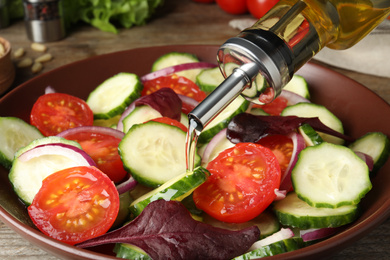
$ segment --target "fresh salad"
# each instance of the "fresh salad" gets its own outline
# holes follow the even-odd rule
[[[327,107],[310,102],[310,87],[302,76],[295,75],[279,96],[269,104],[256,106],[240,95],[201,132],[198,141],[193,171],[186,170],[186,140],[189,112],[224,80],[216,64],[200,61],[194,54],[171,52],[156,59],[148,75],[136,75],[130,72],[121,72],[105,80],[91,92],[86,100],[48,88],[36,101],[31,110],[29,123],[14,117],[0,117],[0,162],[9,172],[9,180],[36,227],[49,237],[82,248],[113,244],[113,252],[118,258],[135,259],[255,259],[296,250],[325,239],[341,231],[360,216],[360,201],[372,188],[371,180],[388,159],[390,152],[390,140],[382,132],[370,132],[356,139],[344,134],[343,124]],[[266,82],[256,81],[252,87],[260,90]]]

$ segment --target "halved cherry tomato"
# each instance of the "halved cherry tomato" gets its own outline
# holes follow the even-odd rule
[[[290,162],[294,146],[293,145],[293,141],[288,137],[284,135],[270,135],[260,139],[257,143],[262,145],[270,149],[275,155],[279,163],[282,175],[283,176]]]
[[[286,98],[279,96],[276,98],[271,102],[267,104],[263,105],[258,105],[256,104],[252,106],[254,107],[258,107],[262,109],[267,113],[271,115],[280,115],[283,110],[283,109],[287,107],[288,101]]]
[[[79,126],[88,126],[93,124],[93,112],[86,103],[86,102],[79,98],[67,94],[59,93],[51,93],[40,96],[34,104],[30,116],[30,123],[38,128],[41,133],[46,136],[53,136],[65,130]]]
[[[95,167],[81,166],[64,169],[52,174],[43,180],[41,188],[28,208],[28,213],[35,225],[45,234],[53,238],[69,244],[75,244],[106,233],[114,222],[119,210],[119,196],[116,187],[108,177],[101,171]]]
[[[246,5],[246,0],[216,0],[216,2],[221,9],[228,13],[236,15],[244,14],[248,12],[247,3]]]
[[[184,95],[192,98],[199,102],[203,100],[206,96],[205,92],[202,91],[194,82],[190,80],[185,77],[176,75],[175,73],[171,75],[159,77],[155,79],[144,82],[144,88],[141,94],[142,96],[150,94],[162,88],[170,88],[174,90],[176,94]]]
[[[179,128],[185,132],[187,132],[187,127],[180,122],[179,122],[176,120],[172,119],[168,117],[158,117],[160,118],[156,118],[149,121],[152,121],[159,122],[174,126],[178,127]]]
[[[64,138],[78,142],[81,146],[84,151],[94,160],[98,168],[106,174],[113,182],[118,183],[126,177],[127,173],[123,167],[123,163],[120,156],[118,152],[118,146],[121,139],[107,134],[99,133],[95,132],[91,130],[86,130],[75,133],[65,135]]]
[[[270,149],[258,144],[250,143],[239,143],[234,147],[230,148],[223,151],[213,160],[208,164],[207,168],[211,174],[209,178],[200,186],[194,191],[193,196],[194,201],[197,207],[203,210],[212,217],[225,222],[241,223],[252,219],[258,215],[268,207],[276,197],[274,190],[279,188],[281,175],[279,164],[275,156]]]
[[[262,17],[278,2],[280,1],[278,0],[246,0],[246,3],[249,11],[252,15],[253,16],[258,19]]]

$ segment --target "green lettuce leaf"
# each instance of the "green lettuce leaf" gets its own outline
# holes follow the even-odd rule
[[[68,28],[74,24],[81,21],[89,24],[103,31],[118,33],[118,28],[129,28],[133,26],[142,25],[146,23],[156,11],[161,6],[164,4],[164,0],[63,0],[64,18],[66,27]],[[23,4],[22,0],[14,0],[12,1],[8,1],[8,9],[10,10],[11,18],[23,18]]]

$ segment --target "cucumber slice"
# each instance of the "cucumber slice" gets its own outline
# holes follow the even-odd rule
[[[276,201],[274,204],[274,211],[281,224],[292,227],[296,227],[302,229],[320,228],[331,227],[337,227],[345,225],[354,221],[360,215],[360,211],[358,205],[347,205],[335,209],[327,208],[318,208],[310,206],[304,201],[298,198],[297,194],[295,192],[291,192],[282,200]]]
[[[273,212],[269,210],[265,210],[259,215],[255,218],[247,222],[241,223],[228,223],[217,220],[206,214],[204,214],[204,222],[211,225],[215,227],[231,230],[235,231],[236,230],[241,230],[253,226],[257,226],[260,230],[260,239],[264,238],[271,235],[280,230],[280,224],[278,220]]]
[[[238,114],[246,111],[249,105],[249,101],[239,95],[234,101],[230,104],[216,117],[206,126],[199,136],[198,140],[198,144],[204,144],[208,142],[218,133],[223,129],[227,127],[228,124],[233,117]]]
[[[283,89],[286,90],[290,91],[299,95],[307,99],[310,99],[310,94],[308,84],[304,77],[298,75],[294,75],[288,84],[285,85]]]
[[[186,171],[185,147],[186,137],[186,133],[177,127],[158,122],[150,121],[143,124],[134,125],[126,134],[119,145],[119,151],[125,168],[132,172],[133,177],[140,183],[150,187],[156,187],[177,176]],[[196,154],[195,166],[200,164],[200,157]]]
[[[332,144],[325,142],[315,146],[307,147],[300,152],[297,162],[292,171],[291,176],[294,190],[300,198],[313,207],[319,207],[336,208],[345,205],[356,205],[372,187],[369,176],[369,172],[367,164],[361,159],[350,149],[344,146]]]
[[[272,256],[296,250],[304,247],[305,245],[302,239],[303,238],[295,237],[293,238],[285,239],[262,247],[251,251],[235,258],[232,260],[239,260],[258,259],[263,257]]]
[[[116,252],[116,257],[125,259],[138,260],[152,260],[146,252],[140,248],[136,246],[130,244],[122,243],[116,243],[113,250],[115,254]]]
[[[130,192],[125,192],[121,194],[119,194],[120,207],[119,205],[119,211],[116,218],[114,223],[113,224],[110,229],[118,228],[122,226],[128,221],[130,220],[130,211],[129,206],[133,200],[130,194]]]
[[[162,117],[161,113],[151,107],[146,105],[141,105],[143,106],[136,106],[133,111],[132,111],[124,118],[122,122],[123,124],[123,133],[127,133],[132,126],[136,124],[141,124],[150,120],[160,117]]]
[[[121,117],[121,115],[117,115],[109,119],[98,119],[94,120],[93,125],[96,126],[108,127],[116,129],[118,123]]]
[[[40,154],[37,156],[28,160],[22,160],[20,156],[15,157],[8,177],[12,185],[15,192],[19,197],[21,201],[28,205],[30,205],[41,187],[43,179],[55,172],[67,168],[78,166],[92,166],[85,156],[88,156],[81,149],[76,146],[72,149],[69,149],[69,144],[68,147],[57,146],[58,153],[49,153]],[[39,146],[45,142],[50,143],[51,139],[58,139],[60,138],[46,137],[48,138],[38,139],[34,141],[26,147],[33,149]],[[27,148],[21,148],[16,154],[22,155],[24,150],[27,151]]]
[[[281,114],[283,116],[288,116],[311,117],[318,117],[321,122],[330,128],[334,130],[343,134],[344,132],[343,126],[341,121],[330,111],[324,106],[318,104],[310,103],[299,103],[294,105],[286,107]],[[319,133],[322,138],[325,142],[328,142],[336,144],[343,144],[344,140],[327,134]]]
[[[374,173],[378,171],[382,167],[389,157],[390,151],[390,141],[388,137],[384,134],[380,132],[370,132],[361,137],[349,146],[352,150],[364,153],[372,157],[374,162],[374,166],[372,172]]]
[[[196,78],[196,83],[200,88],[203,91],[207,92],[211,92],[217,88],[224,80],[224,77],[221,72],[219,67],[215,67],[215,68],[206,69],[202,70]]]
[[[260,108],[251,108],[249,112],[250,114],[255,115],[264,115],[268,116],[269,114],[262,109]]]
[[[181,202],[191,214],[193,217],[194,218],[198,219],[203,222],[203,210],[201,210],[197,208],[195,203],[193,199],[193,195],[191,194],[188,196],[187,196],[181,200]]]
[[[307,146],[312,146],[317,145],[323,142],[323,140],[319,134],[308,124],[303,124],[298,128],[299,132],[303,137]]]
[[[5,168],[10,169],[14,158],[14,156],[18,149],[27,145],[34,140],[44,137],[37,128],[27,123],[23,120],[15,117],[0,117],[0,164],[4,166]]]
[[[136,99],[139,98],[143,87],[139,77],[135,74],[123,72],[118,74],[107,79],[94,90],[90,93],[86,101],[89,106],[93,112],[95,119],[108,119],[118,115],[122,114],[127,106]]]
[[[199,60],[195,55],[190,53],[171,52],[161,56],[153,63],[152,67],[152,71],[156,71],[164,68],[176,65],[195,62],[199,62]],[[191,70],[187,70],[176,73],[177,75],[185,77],[191,80],[191,81],[196,82],[196,76],[203,70],[201,69],[189,69]]]
[[[175,200],[180,201],[191,194],[193,190],[202,184],[206,179],[209,175],[208,171],[202,167],[196,167],[193,172],[185,172],[173,178],[157,188],[135,200],[130,206],[130,210],[134,217],[138,216],[148,204],[152,202],[160,199],[169,200]]]
[[[188,128],[189,124],[189,120],[187,115],[186,114],[182,112],[181,114],[180,123],[181,123]]]

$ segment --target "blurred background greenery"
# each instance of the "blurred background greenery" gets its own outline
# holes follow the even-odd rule
[[[85,22],[103,31],[117,33],[119,28],[129,28],[133,26],[141,25],[147,23],[148,19],[154,14],[157,8],[163,5],[164,0],[61,0],[63,9],[65,25],[68,28],[79,22]],[[23,4],[23,0],[8,0],[7,5],[10,19],[23,19],[24,15]]]

